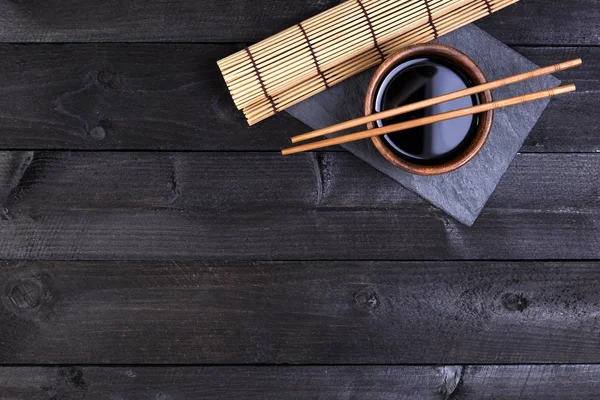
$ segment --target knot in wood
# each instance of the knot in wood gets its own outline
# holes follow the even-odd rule
[[[511,293],[507,293],[502,296],[502,304],[505,309],[512,312],[517,311],[522,312],[529,306],[529,302],[523,295]]]
[[[41,305],[43,298],[43,289],[40,283],[32,279],[24,279],[13,283],[12,288],[9,289],[8,296],[11,302],[19,309],[35,309]]]
[[[106,70],[102,70],[97,73],[97,79],[100,84],[107,86],[111,86],[113,83],[115,78],[115,74],[113,72]]]
[[[375,292],[371,289],[363,289],[354,294],[354,298],[355,304],[361,307],[366,309],[373,310],[379,307],[379,301]]]
[[[100,125],[98,125],[90,130],[89,132],[89,136],[93,139],[98,141],[103,140],[106,136],[106,132],[104,127]]]
[[[84,379],[84,375],[83,371],[79,368],[73,367],[66,368],[60,369],[58,373],[59,377],[63,379],[67,386],[75,389],[83,391],[87,389],[87,384]]]

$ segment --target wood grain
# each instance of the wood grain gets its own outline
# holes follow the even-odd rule
[[[241,45],[173,44],[117,44],[21,45],[1,44],[0,50],[0,147],[6,149],[69,149],[220,150],[280,150],[288,145],[290,137],[311,129],[283,112],[249,129],[241,112],[236,110],[216,65],[218,59],[239,49]],[[600,149],[597,138],[597,114],[595,105],[599,100],[600,79],[597,72],[600,68],[600,48],[555,47],[541,48],[520,47],[516,49],[540,65],[548,65],[581,56],[585,62],[582,66],[556,75],[566,83],[576,83],[578,92],[553,100],[521,150],[528,152],[594,152]]]
[[[467,228],[347,153],[322,153],[283,157],[275,153],[38,152],[3,204],[3,217],[0,221],[0,257],[6,259],[170,259],[174,258],[231,259],[384,259],[594,259],[599,257],[600,157],[594,154],[519,155],[514,161],[474,226]]]
[[[138,0],[114,0],[109,5],[88,0],[82,1],[44,0],[23,0],[0,2],[0,42],[82,42],[93,41],[124,42],[131,41],[152,42],[163,41],[196,42],[244,42],[261,40],[307,18],[338,4],[340,0],[289,0],[284,2],[271,0],[241,0],[209,1],[179,0],[175,1],[157,0],[150,2]],[[576,0],[569,2],[560,1],[530,0],[512,6],[477,23],[487,31],[504,42],[512,44],[599,44],[600,38],[597,28],[597,22],[600,17],[600,7],[596,1]]]
[[[49,398],[88,399],[211,399],[232,398],[241,399],[359,399],[397,400],[402,399],[418,400],[461,399],[536,399],[561,400],[565,398],[596,398],[600,393],[597,376],[600,372],[598,365],[531,365],[491,366],[428,366],[424,367],[406,366],[352,366],[334,367],[330,366],[288,367],[98,367],[90,366],[52,367],[0,367],[1,399],[22,400],[45,400]]]
[[[600,300],[597,289],[600,278],[599,262],[459,262],[196,262],[175,260],[162,262],[3,262],[0,266],[0,287],[3,293],[0,308],[0,363],[121,364],[362,364],[575,363],[592,363],[600,359],[600,324],[595,314]]]
[[[0,129],[3,133],[0,139],[0,147],[11,148],[114,149],[218,149],[224,146],[233,150],[252,148],[283,147],[291,133],[308,128],[290,116],[282,115],[274,122],[268,121],[250,130],[241,114],[236,110],[215,61],[241,46],[237,45],[133,45],[113,44],[109,45],[0,45]]]
[[[26,0],[22,1],[9,1],[0,3],[0,42],[94,42],[98,41],[119,42],[157,42],[168,41],[191,42],[242,42],[259,40],[338,4],[340,0],[298,0],[285,2],[268,0],[249,1],[229,0],[220,1],[212,0],[199,2],[192,0],[157,0],[149,2],[141,1],[115,0],[109,4],[90,1],[69,1],[53,0],[47,1]]]
[[[598,76],[597,72],[600,68],[600,47],[517,47],[516,50],[530,59],[538,65],[547,65],[579,55],[583,55],[583,63],[580,67],[555,74],[564,83],[575,83],[578,89],[577,94],[572,94],[554,99],[550,103],[523,146],[522,151],[529,152],[550,152],[554,151],[575,152],[600,152],[600,146],[595,138],[597,136],[594,132],[598,123],[598,114],[586,107],[585,103],[590,101],[594,103],[600,101],[600,79],[593,78]],[[565,134],[571,137],[567,141]]]
[[[600,397],[598,294],[600,275],[600,167],[597,106],[600,90],[599,3],[595,0],[553,1],[525,0],[477,24],[541,66],[582,56],[583,66],[556,75],[579,91],[553,100],[522,148],[518,155],[474,227],[466,228],[343,151],[331,151],[284,159],[275,153],[287,145],[290,137],[310,129],[283,113],[250,129],[231,101],[215,61],[337,4],[340,0],[172,1],[9,0],[0,2],[0,149],[15,150],[0,152],[0,260],[0,337],[0,400],[251,398],[296,399],[555,399]],[[64,152],[43,150],[102,150]]]

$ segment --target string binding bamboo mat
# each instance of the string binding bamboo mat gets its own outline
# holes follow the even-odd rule
[[[341,4],[289,28],[273,36],[218,61],[218,65],[237,108],[243,111],[250,126],[342,81],[380,63],[389,55],[405,46],[429,41],[519,1],[517,0],[349,0]]]

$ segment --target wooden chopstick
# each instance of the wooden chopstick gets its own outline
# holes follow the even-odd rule
[[[292,137],[290,142],[295,143],[358,126],[379,120],[388,118],[431,106],[459,98],[494,89],[511,84],[553,73],[575,67],[582,64],[582,59],[578,58],[569,61],[563,62],[490,82],[443,95],[392,109],[351,120],[303,134]]]
[[[575,91],[577,87],[573,84],[536,92],[461,109],[404,122],[364,131],[306,144],[288,148],[282,150],[282,155],[287,155],[305,151],[313,150],[329,146],[346,143],[385,134],[413,128],[460,117],[479,113],[491,110],[510,106]]]

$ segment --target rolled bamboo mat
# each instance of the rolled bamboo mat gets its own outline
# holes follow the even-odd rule
[[[429,41],[514,3],[519,0],[349,0],[341,4],[219,61],[218,65],[237,108],[243,111],[250,126],[348,78],[380,63],[389,55],[405,46]]]

